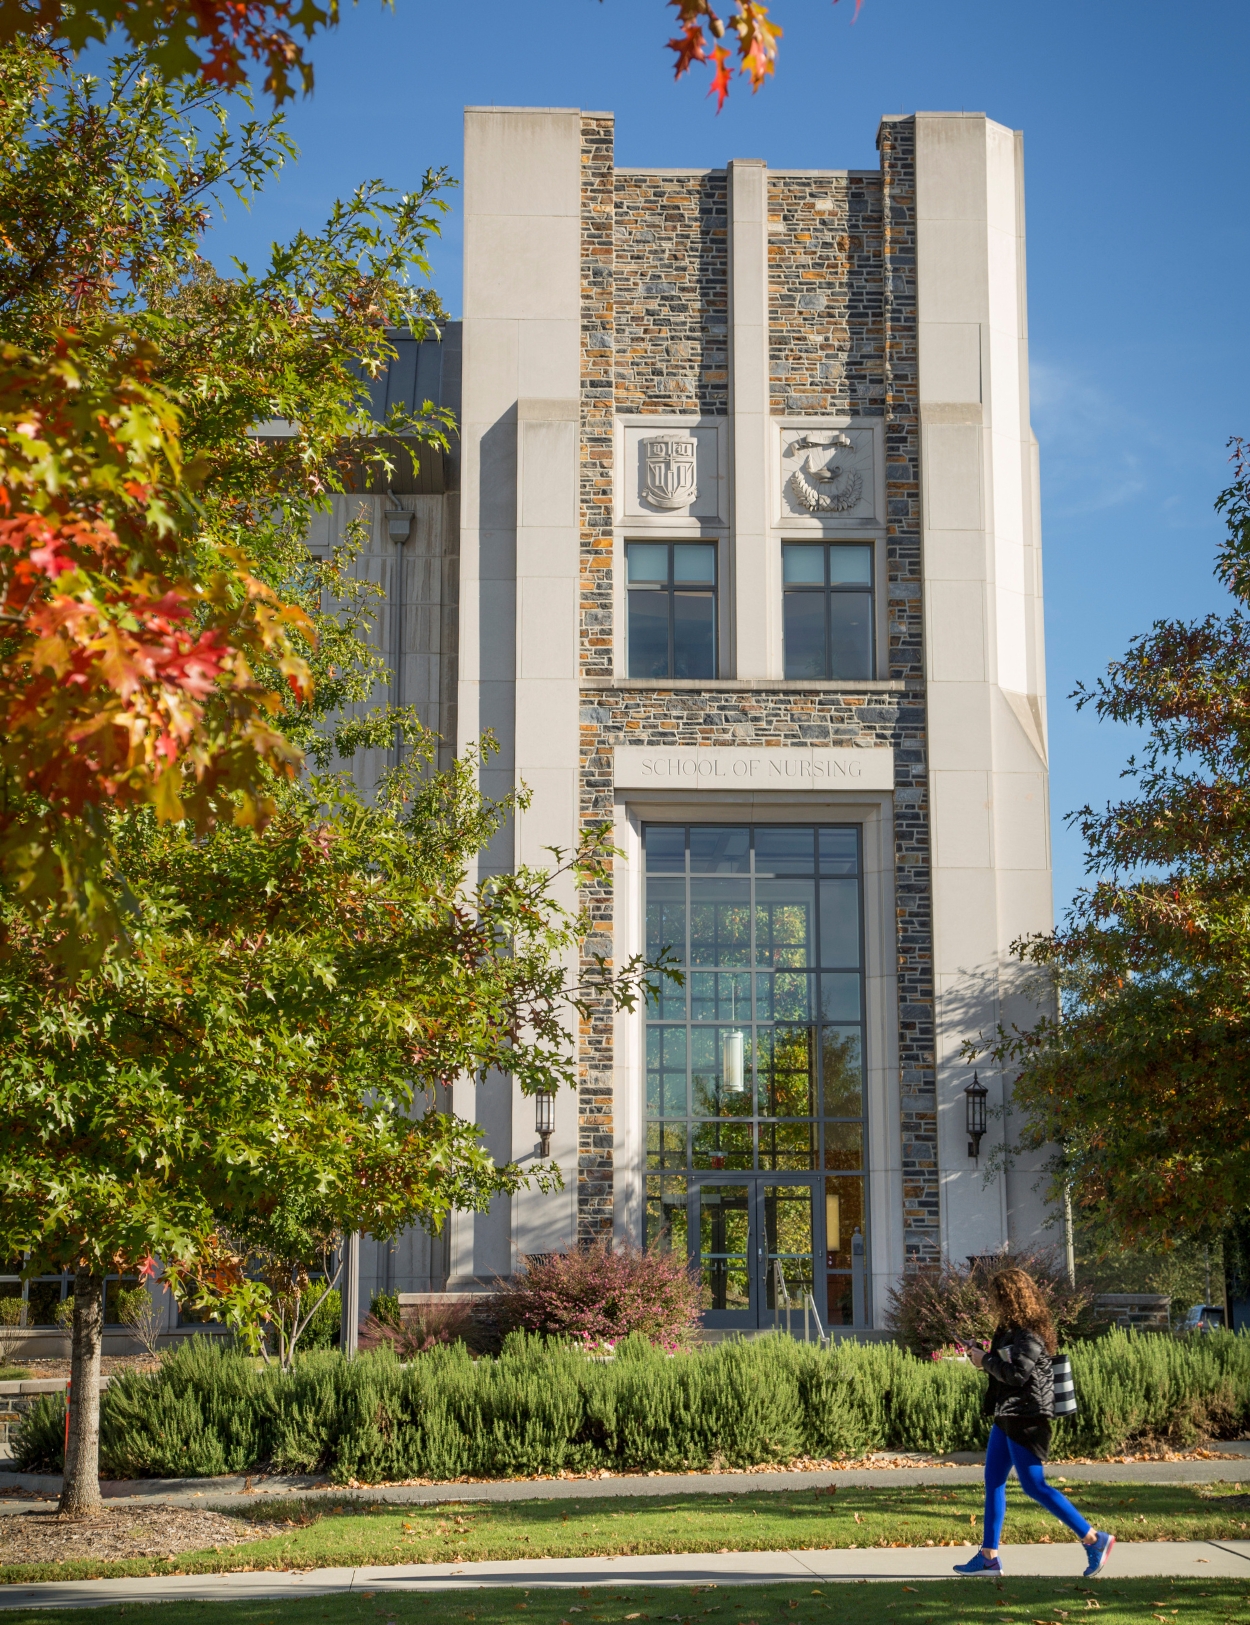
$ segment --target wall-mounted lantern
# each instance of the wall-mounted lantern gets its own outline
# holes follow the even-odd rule
[[[542,1091],[535,1095],[536,1114],[535,1125],[540,1143],[540,1155],[546,1158],[550,1153],[550,1143],[554,1128],[554,1092]]]
[[[986,1104],[989,1091],[981,1084],[975,1071],[973,1081],[965,1088],[966,1106],[966,1124],[968,1136],[968,1155],[972,1158],[978,1160],[981,1141],[987,1131],[987,1117]]]

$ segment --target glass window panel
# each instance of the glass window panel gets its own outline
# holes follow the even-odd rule
[[[759,1018],[781,1021],[808,1022],[811,1018],[811,977],[805,972],[778,972],[770,977],[761,976],[757,979],[762,988],[767,988],[768,1014]]]
[[[652,1170],[666,1169],[683,1170],[687,1162],[686,1125],[684,1121],[676,1124],[653,1122],[648,1122],[646,1126],[647,1154],[648,1168]]]
[[[854,1326],[852,1281],[850,1274],[835,1274],[831,1272],[827,1276],[827,1313],[826,1326]]]
[[[755,831],[755,872],[757,876],[811,875],[814,867],[814,831],[809,827],[760,828]]]
[[[627,562],[627,576],[629,583],[655,583],[668,584],[668,544],[631,544],[626,548]]]
[[[716,584],[716,548],[714,544],[701,544],[674,544],[673,551],[674,566],[673,571],[674,582],[684,584]]]
[[[799,968],[816,963],[815,950],[815,887],[813,882],[794,880],[765,880],[756,882],[755,933],[755,962],[758,967]]]
[[[685,869],[685,831],[683,827],[653,826],[645,828],[646,865],[648,874],[683,874]]]
[[[858,967],[860,962],[860,905],[858,881],[848,878],[821,881],[821,942],[820,965],[830,968]]]
[[[674,1252],[684,1259],[688,1250],[687,1225],[687,1191],[684,1177],[649,1175],[646,1181],[645,1247]]]
[[[801,1027],[776,1027],[769,1033],[767,1029],[759,1034],[757,1046],[760,1076],[760,1115],[771,1117],[813,1117],[816,1109],[815,1068],[815,1035],[813,1029]]]
[[[858,1022],[861,1018],[861,988],[859,975],[852,973],[824,974],[820,980],[820,1016],[826,1020]]]
[[[786,585],[815,585],[823,587],[825,582],[825,549],[823,545],[800,544],[783,546],[783,580]]]
[[[628,594],[628,654],[629,676],[639,678],[669,678],[669,593],[650,590],[630,590]]]
[[[692,1154],[692,1166],[697,1169],[750,1170],[753,1166],[753,1125],[714,1121],[695,1124],[694,1128]]]
[[[670,948],[677,962],[684,963],[686,952],[686,920],[685,883],[683,879],[664,878],[652,880],[647,888],[647,952],[649,957],[657,957],[664,948]]]
[[[728,1021],[733,1024],[750,1022],[751,1016],[751,1003],[750,974],[745,972],[727,973],[697,972],[690,975],[691,1001],[690,1017],[692,1021]]]
[[[828,675],[832,678],[872,678],[872,597],[870,593],[838,592],[830,595],[830,641]]]
[[[855,1230],[864,1231],[863,1176],[838,1176],[825,1179],[826,1199],[826,1267],[832,1270],[851,1270],[853,1257],[852,1246]]]
[[[647,1032],[647,1109],[650,1116],[684,1118],[687,1114],[687,1028],[682,1025],[665,1027],[651,1026]]]
[[[759,1160],[761,1168],[781,1172],[798,1172],[811,1170],[817,1166],[818,1159],[817,1138],[818,1131],[815,1122],[762,1122],[759,1127]]]
[[[702,880],[690,881],[690,964],[698,968],[746,966],[750,965],[750,886],[748,881]]]
[[[827,598],[824,592],[797,590],[783,593],[784,674],[787,679],[824,679],[827,675],[825,627]]]
[[[678,591],[673,595],[674,627],[673,677],[681,679],[715,678],[715,599],[713,594]]]
[[[858,872],[858,846],[857,831],[853,828],[823,828],[818,831],[821,872],[825,874],[853,874]]]
[[[825,1027],[821,1035],[824,1112],[825,1117],[863,1117],[863,1076],[860,1029],[856,1027]]]
[[[62,1299],[61,1280],[52,1281],[32,1281],[29,1288],[29,1295],[27,1307],[27,1326],[54,1326],[56,1310]]]
[[[691,1090],[693,1115],[702,1118],[739,1118],[752,1116],[751,1061],[749,1032],[741,1028],[727,1027],[696,1027],[691,1029]]]
[[[646,1012],[649,1020],[684,1021],[686,1014],[686,987],[678,983],[673,976],[657,974],[646,983]],[[678,973],[683,975],[683,981],[689,981],[685,973]]]
[[[764,1185],[763,1199],[767,1276],[767,1303],[770,1308],[785,1308],[788,1300],[794,1309],[801,1307],[805,1293],[812,1292],[814,1253],[812,1211],[812,1191],[807,1185]]]
[[[123,1324],[118,1317],[118,1294],[123,1291],[130,1291],[139,1285],[139,1278],[135,1276],[126,1276],[121,1278],[111,1277],[106,1281],[105,1292],[104,1321],[106,1325],[118,1325]]]
[[[855,546],[840,545],[829,548],[830,585],[872,586],[872,548],[868,546]]]
[[[826,1123],[825,1128],[825,1168],[858,1172],[863,1166],[863,1129],[861,1123]]]
[[[734,827],[694,826],[690,831],[690,865],[692,874],[748,874],[750,867],[750,832],[748,828]]]
[[[746,1310],[750,1308],[750,1188],[746,1185],[725,1184],[698,1186],[699,1214],[699,1263],[702,1288],[702,1308],[709,1310]]]

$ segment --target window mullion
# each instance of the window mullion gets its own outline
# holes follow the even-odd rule
[[[668,576],[667,581],[669,644],[668,676],[671,681],[675,676],[675,582],[674,578],[675,564],[674,546],[670,543],[667,547]]]

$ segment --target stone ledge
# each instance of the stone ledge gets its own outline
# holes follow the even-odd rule
[[[582,677],[581,686],[583,690],[646,692],[660,694],[672,692],[779,692],[795,694],[806,693],[903,693],[908,691],[909,683],[907,679],[846,680],[722,679],[718,680],[684,679],[659,680],[603,677]],[[917,694],[923,693],[923,685],[918,682],[911,685]]]

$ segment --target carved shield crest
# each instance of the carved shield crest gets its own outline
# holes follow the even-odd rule
[[[652,437],[641,442],[642,464],[642,496],[653,506],[666,512],[688,507],[697,498],[697,441],[686,434],[666,434]]]

